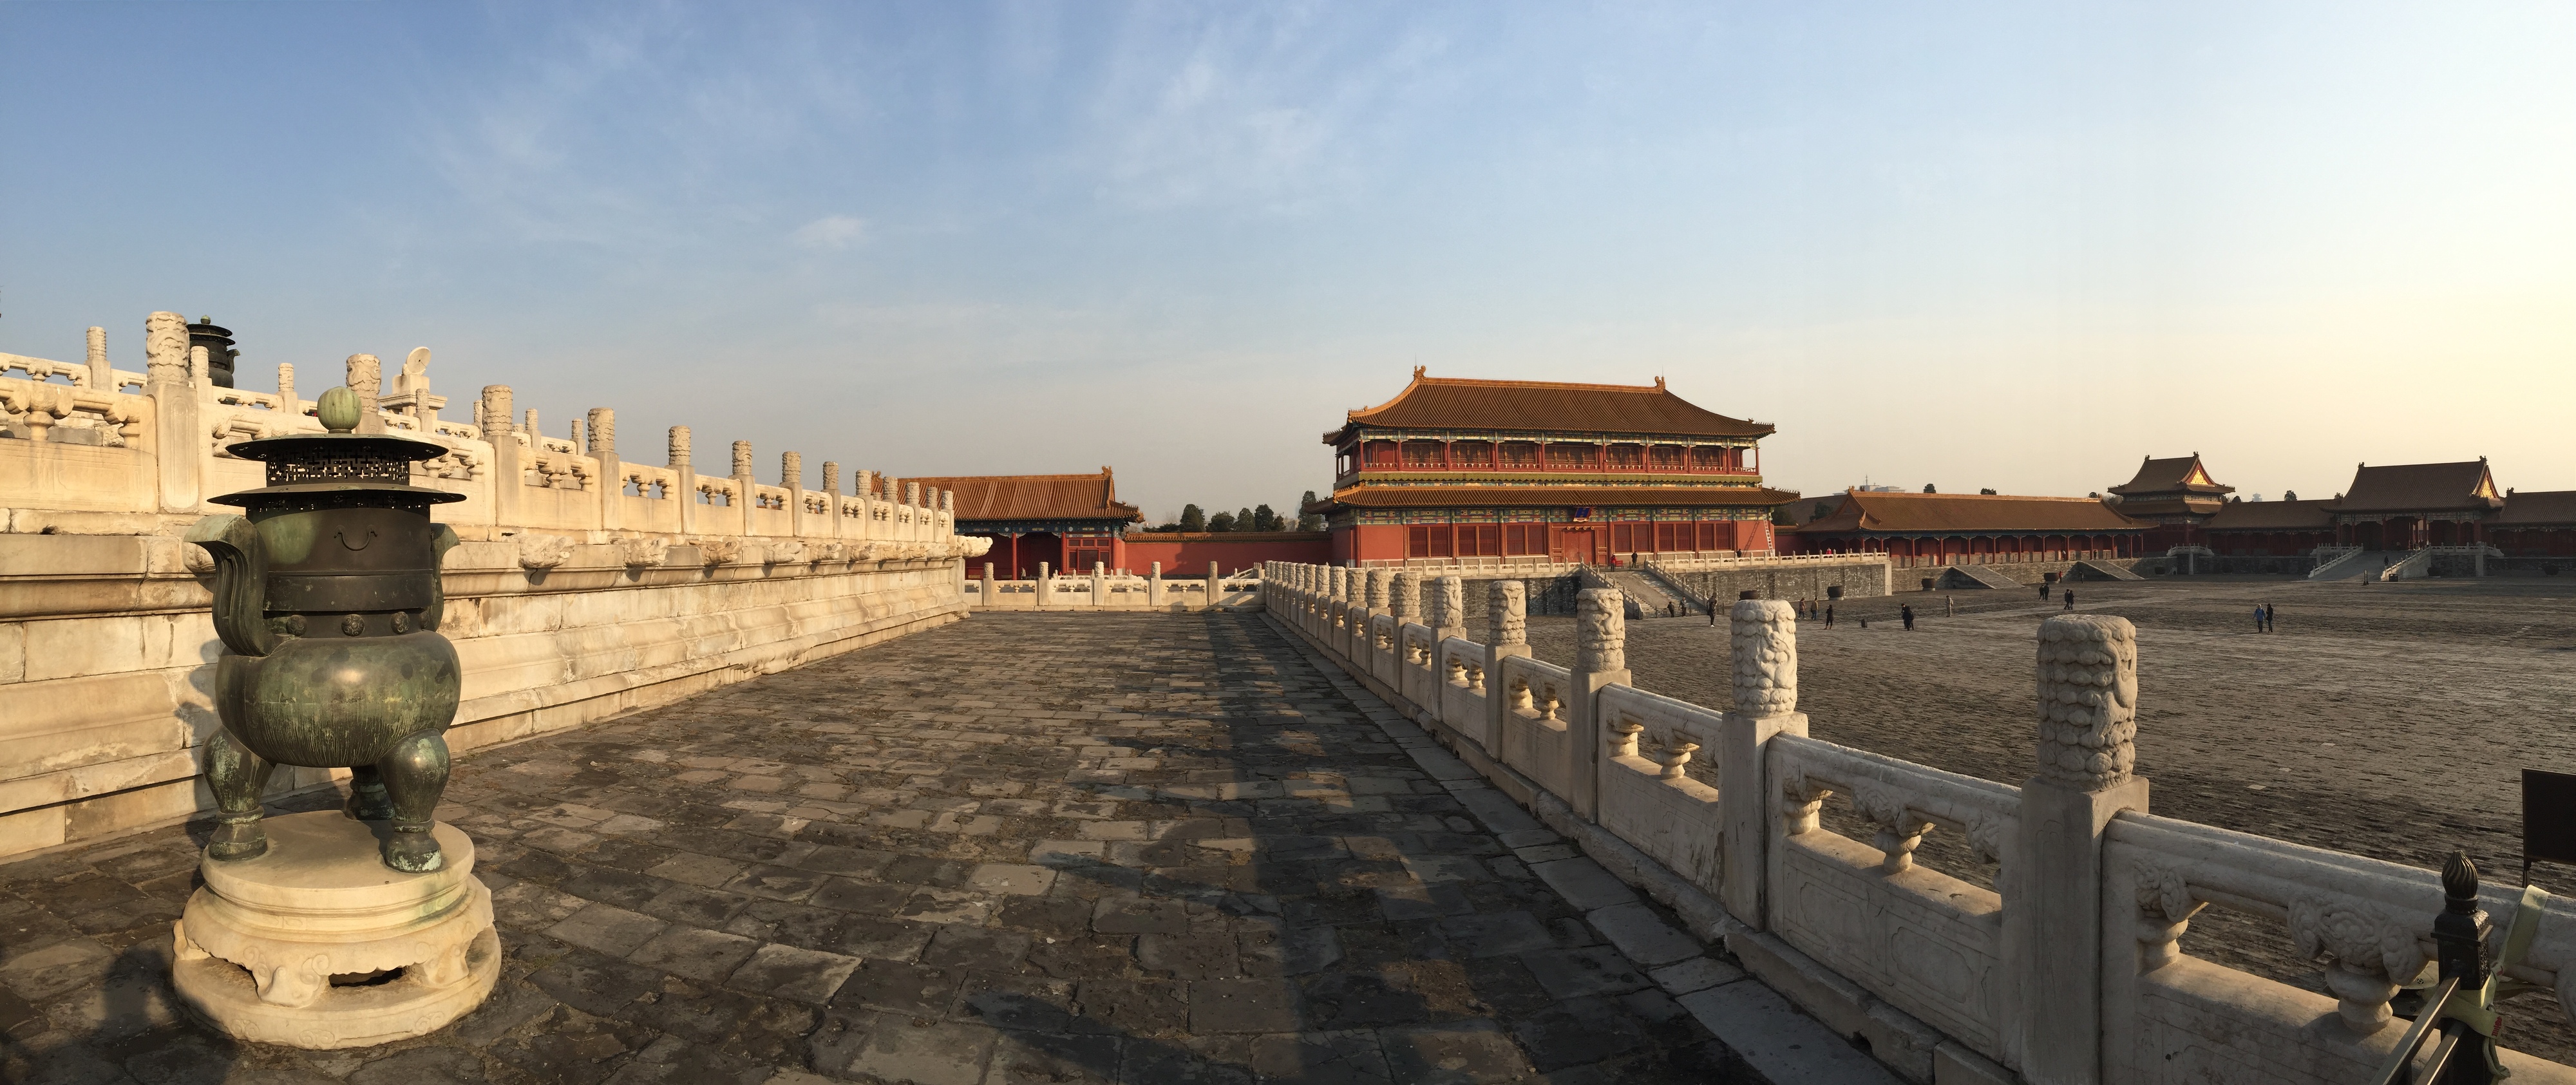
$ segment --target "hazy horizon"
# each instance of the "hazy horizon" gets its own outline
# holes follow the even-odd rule
[[[2489,458],[2500,487],[2576,490],[2576,200],[2576,6],[2158,5],[1912,7],[1656,5],[98,5],[0,4],[0,53],[16,76],[0,126],[0,351],[78,360],[86,326],[104,325],[117,364],[140,369],[142,318],[156,308],[212,315],[240,338],[248,389],[293,361],[306,396],[337,381],[345,355],[433,348],[432,383],[461,420],[482,384],[508,383],[554,435],[591,406],[616,408],[625,458],[659,462],[665,426],[690,424],[700,453],[750,438],[765,480],[784,451],[901,476],[1118,471],[1119,495],[1157,520],[1187,502],[1229,511],[1327,489],[1341,413],[1395,396],[1418,364],[1434,375],[1669,385],[1700,407],[1779,426],[1762,451],[1769,482],[1814,496],[1868,479],[1913,490],[2083,495],[2127,480],[2141,457],[2197,453],[2240,494],[2331,496],[2357,464]]]

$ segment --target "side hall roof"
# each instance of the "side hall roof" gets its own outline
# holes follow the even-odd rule
[[[2201,525],[2206,531],[2273,530],[2330,530],[2333,525],[2332,514],[2341,506],[2333,499],[2272,501],[2237,501],[2226,504]]]
[[[2182,492],[2217,495],[2233,492],[2235,488],[2215,483],[2200,460],[2197,452],[2189,456],[2159,459],[2146,457],[2136,474],[2129,482],[2109,488],[2109,492],[2123,495],[2136,494]]]
[[[1137,508],[1115,500],[1113,471],[1105,465],[1097,474],[1078,474],[909,478],[901,480],[954,491],[954,516],[960,524],[982,521],[1110,520],[1136,522],[1144,519]]]
[[[2576,525],[2576,491],[2508,492],[2501,515],[2489,522],[2498,525]]]
[[[2346,513],[2439,510],[2494,509],[2505,504],[2483,459],[2452,463],[2397,465],[2375,467],[2361,464],[2337,511]]]
[[[1972,532],[2076,532],[2143,530],[2154,525],[2125,517],[2097,499],[2035,496],[1928,494],[1848,491],[1841,506],[1826,516],[1794,529],[1802,533],[1865,532],[1967,533]]]
[[[1378,406],[1347,411],[1345,426],[1325,435],[1323,443],[1338,444],[1353,426],[1422,429],[1625,433],[1690,438],[1756,438],[1774,433],[1774,426],[1716,414],[1685,401],[1667,389],[1659,376],[1651,386],[1431,378],[1418,366],[1411,381],[1397,396]]]

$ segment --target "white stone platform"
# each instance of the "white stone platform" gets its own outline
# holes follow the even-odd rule
[[[205,884],[194,893],[175,929],[174,987],[186,1009],[216,1029],[241,1039],[316,1049],[367,1046],[435,1031],[482,1003],[498,979],[500,956],[489,890],[472,875],[475,848],[467,834],[441,822],[433,828],[444,857],[441,869],[413,875],[391,870],[380,859],[377,834],[388,830],[327,811],[267,817],[268,852],[250,859],[200,861]]]

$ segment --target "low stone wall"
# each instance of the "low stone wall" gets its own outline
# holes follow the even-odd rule
[[[2317,568],[2317,559],[2308,555],[2221,555],[2195,557],[2187,565],[2184,559],[2164,556],[2138,559],[2130,569],[2141,576],[2196,575],[2247,575],[2304,576]]]
[[[650,707],[966,616],[953,560],[767,562],[758,556],[711,564],[705,547],[668,545],[652,565],[633,564],[629,543],[567,544],[552,540],[461,543],[445,558],[446,634],[464,662],[462,703],[448,742],[460,751]],[[219,727],[211,701],[214,663],[221,650],[209,616],[209,578],[190,571],[186,545],[169,536],[0,535],[0,746],[0,856],[119,834],[212,808],[198,775],[197,747]],[[282,768],[280,790],[326,782],[332,772]]]
[[[1658,570],[1658,575],[1704,600],[1731,603],[1747,590],[1762,599],[1824,599],[1833,595],[1832,589],[1839,588],[1843,597],[1870,597],[1891,594],[1894,577],[1884,562],[1854,563],[1777,562],[1701,570]]]

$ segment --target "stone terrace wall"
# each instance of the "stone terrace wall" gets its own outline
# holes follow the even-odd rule
[[[465,662],[463,702],[448,741],[459,750],[604,718],[964,617],[960,559],[981,554],[988,541],[955,536],[946,497],[859,471],[852,494],[838,493],[838,465],[824,464],[822,490],[805,489],[798,455],[783,456],[781,486],[754,480],[748,442],[734,444],[730,475],[695,475],[686,428],[673,429],[665,466],[619,460],[612,411],[594,410],[577,425],[582,440],[545,439],[512,415],[506,386],[485,388],[474,425],[440,421],[420,350],[383,396],[372,356],[352,357],[348,381],[375,405],[371,423],[448,446],[450,454],[416,467],[412,483],[467,495],[433,511],[467,540],[445,556],[446,634]],[[95,329],[90,361],[78,365],[0,354],[0,398],[0,856],[129,831],[212,807],[197,774],[197,747],[218,725],[209,700],[217,641],[209,614],[210,560],[178,537],[202,515],[236,511],[205,498],[262,485],[263,465],[231,457],[223,446],[253,436],[322,431],[283,365],[277,394],[212,387],[172,313],[149,322],[149,373],[115,370]],[[292,769],[285,787],[319,784],[330,774]]]
[[[1532,659],[1512,584],[1497,584],[1485,623],[1464,621],[1463,582],[1392,581],[1386,572],[1289,565],[1265,569],[1266,614],[1454,751],[1454,765],[1427,764],[1441,778],[1484,777],[1610,870],[1670,906],[1704,939],[1721,941],[1750,972],[1911,1081],[1928,1084],[2029,1082],[2170,1085],[2216,1081],[2319,1085],[2368,1080],[2405,1033],[2389,998],[2427,966],[2445,891],[2436,872],[2151,815],[2147,781],[2133,775],[2139,689],[2135,632],[2124,619],[2086,614],[2049,617],[2037,630],[2035,705],[2009,707],[2035,721],[2034,774],[2018,786],[1968,777],[1812,738],[1798,706],[1797,618],[1785,601],[1741,601],[1731,608],[1732,703],[1714,710],[1631,687],[1617,589],[1582,591],[1576,664],[1564,668]],[[2180,939],[2205,908],[2266,924],[2325,968],[2334,996],[2318,995],[2192,956]],[[2559,1011],[2576,1015],[2576,899],[2540,901],[2528,950],[2503,973],[2555,993]],[[1995,872],[1990,889],[1914,861],[1925,833],[1952,834]],[[2515,1082],[2576,1082],[2576,1069],[2505,1051]],[[2505,877],[2486,878],[2479,904],[2506,930],[2521,901]],[[1846,835],[1820,815],[1827,800],[1843,801],[1867,828]],[[2536,996],[2505,1005],[2505,1015],[2549,1012]]]

